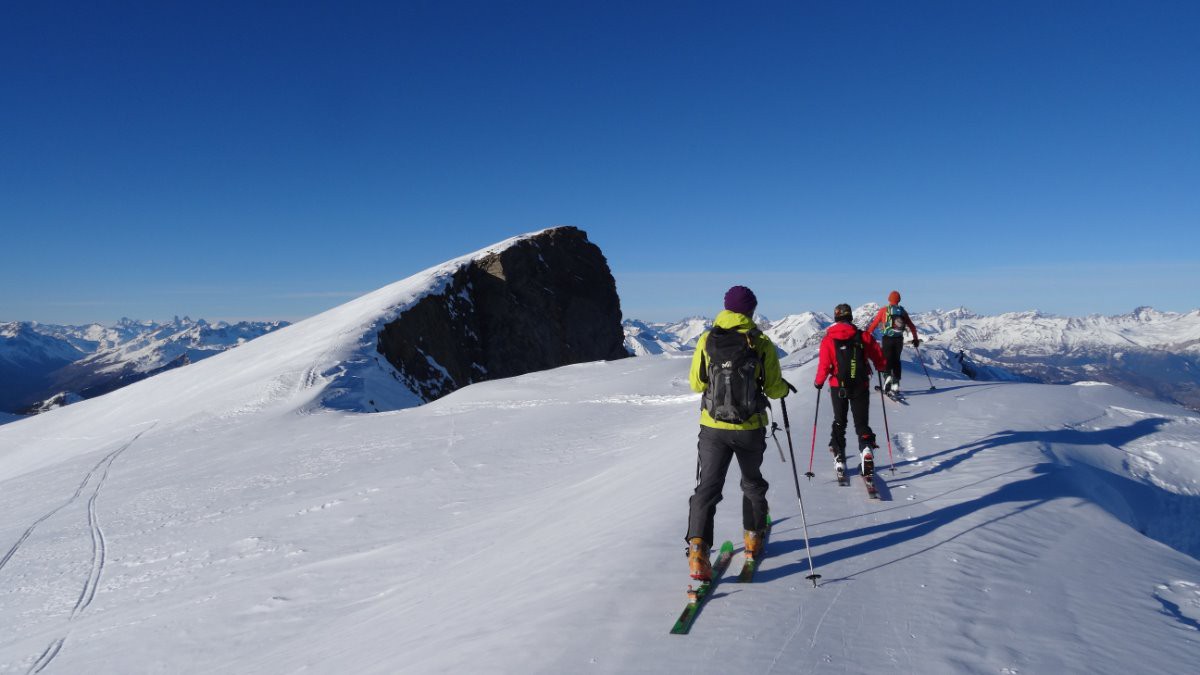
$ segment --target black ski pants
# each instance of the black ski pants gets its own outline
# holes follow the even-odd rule
[[[728,430],[701,426],[698,440],[699,476],[696,488],[690,499],[689,520],[686,539],[701,537],[710,547],[714,541],[714,519],[717,505],[721,500],[726,475],[733,458],[737,458],[741,473],[743,528],[749,530],[765,529],[767,523],[768,507],[766,496],[769,485],[760,472],[766,446],[764,428],[749,430]]]
[[[901,356],[904,343],[903,335],[897,335],[895,336],[883,336],[881,342],[881,350],[887,365],[884,375],[890,375],[894,381],[899,382],[901,375]]]
[[[833,386],[830,391],[834,418],[831,431],[830,446],[836,456],[844,458],[846,445],[845,437],[848,421],[848,413],[852,412],[855,426],[855,431],[859,441],[859,449],[876,446],[876,437],[869,424],[870,388],[867,384],[853,393]]]

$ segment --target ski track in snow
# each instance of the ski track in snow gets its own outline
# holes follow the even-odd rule
[[[57,656],[60,652],[65,642],[66,637],[62,637],[52,642],[37,658],[27,672],[31,674],[39,673],[47,667]]]
[[[27,528],[18,540],[0,561],[0,572],[40,525],[76,501],[95,475],[103,468],[88,501],[88,523],[92,544],[92,558],[87,577],[68,619],[68,625],[90,606],[94,599],[106,560],[106,545],[103,530],[100,525],[96,503],[114,461],[146,432],[154,428],[155,424],[138,433],[126,443],[101,459],[86,475],[70,498],[62,504],[39,518]],[[68,633],[52,641],[34,661],[27,673],[39,673],[52,663],[61,652],[69,634],[69,628]]]

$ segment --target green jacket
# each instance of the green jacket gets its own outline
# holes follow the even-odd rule
[[[778,399],[784,397],[788,392],[787,384],[783,381],[777,352],[775,347],[768,337],[760,334],[754,347],[762,359],[762,372],[765,394],[770,398]],[[702,374],[707,374],[707,362],[705,347],[709,333],[705,331],[698,339],[689,374],[689,382],[693,391],[701,393],[707,389],[707,383],[701,379]],[[767,427],[768,417],[765,411],[740,424],[734,424],[715,421],[702,406],[700,425],[718,429],[747,430]],[[735,329],[744,334],[755,327],[751,318],[728,310],[724,310],[715,318],[714,325],[726,329]]]

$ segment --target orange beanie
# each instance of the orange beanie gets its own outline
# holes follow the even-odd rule
[[[898,291],[893,290],[888,297],[888,303],[894,305],[900,303],[901,297]]]

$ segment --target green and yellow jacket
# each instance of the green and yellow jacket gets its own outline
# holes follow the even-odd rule
[[[777,352],[775,347],[767,336],[759,334],[754,347],[762,360],[761,371],[764,393],[770,398],[778,399],[784,397],[788,392],[787,384],[783,381]],[[690,385],[694,392],[702,393],[707,389],[707,383],[702,380],[702,374],[707,374],[707,360],[705,347],[709,333],[707,331],[699,337],[692,362],[689,377]],[[700,425],[718,429],[747,430],[767,427],[768,417],[765,411],[754,416],[746,422],[739,424],[726,423],[714,420],[702,406]],[[755,327],[752,318],[724,309],[715,319],[714,324],[719,327],[744,333]]]

